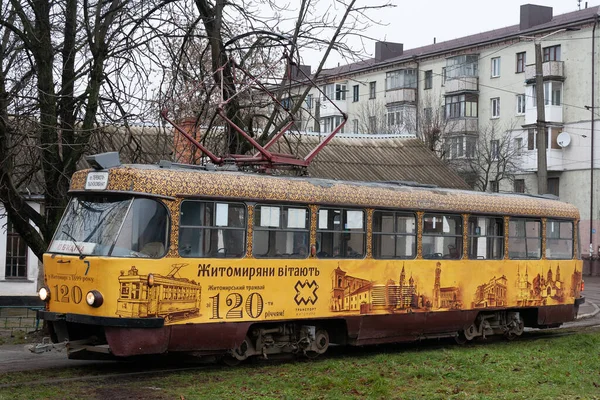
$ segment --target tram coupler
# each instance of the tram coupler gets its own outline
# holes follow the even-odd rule
[[[67,342],[56,343],[52,343],[49,337],[43,337],[42,342],[34,345],[28,345],[24,347],[31,352],[36,354],[40,354],[54,350],[61,352],[62,350],[66,349]]]

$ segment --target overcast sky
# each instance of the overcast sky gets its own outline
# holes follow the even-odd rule
[[[378,40],[403,43],[405,50],[432,44],[435,36],[437,43],[444,41],[518,24],[520,15],[520,6],[527,3],[552,7],[554,16],[578,10],[578,0],[502,0],[493,2],[488,0],[390,0],[396,7],[370,13],[374,19],[382,22],[383,26],[372,26],[366,34]],[[339,63],[343,65],[349,63],[336,54],[331,54],[325,67],[334,67]],[[314,71],[319,59],[317,55],[302,54],[304,64],[311,64]],[[366,42],[365,47],[372,57],[374,49],[374,42]],[[598,6],[599,0],[587,2],[589,7]],[[585,8],[586,1],[581,1],[581,9]],[[369,0],[358,0],[364,4],[372,2]],[[361,47],[360,41],[352,44]],[[380,1],[373,0],[375,4]]]

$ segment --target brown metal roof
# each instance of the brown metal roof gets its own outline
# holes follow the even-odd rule
[[[411,181],[423,184],[431,184],[440,187],[462,189],[469,189],[468,185],[463,180],[432,152],[427,148],[421,140],[414,138],[396,138],[378,139],[366,137],[352,138],[342,138],[336,137],[325,146],[313,161],[308,168],[309,175],[313,177],[339,180],[372,182],[377,181]],[[303,135],[299,139],[289,138],[293,148],[299,147],[297,153],[303,157],[319,143],[319,137]],[[278,151],[285,152],[282,147]]]

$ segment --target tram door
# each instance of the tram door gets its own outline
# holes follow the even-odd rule
[[[158,306],[158,291],[160,287],[159,285],[154,285],[156,286],[149,287],[148,290],[148,316],[157,316]]]

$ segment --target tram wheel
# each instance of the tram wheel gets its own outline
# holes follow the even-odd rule
[[[236,358],[229,354],[225,354],[221,359],[222,362],[226,365],[232,367],[239,365],[242,361],[242,360]]]
[[[455,337],[454,335],[455,342],[460,345],[463,345],[470,341],[465,335],[463,331],[459,331]]]
[[[314,350],[306,351],[304,355],[308,358],[313,359],[326,352],[330,344],[329,340],[329,336],[327,330],[318,329],[315,335],[315,345],[312,347],[316,349]]]
[[[524,323],[523,321],[519,321],[518,326],[514,329],[509,330],[505,335],[504,335],[507,340],[511,341],[522,335],[522,334],[524,330]]]

